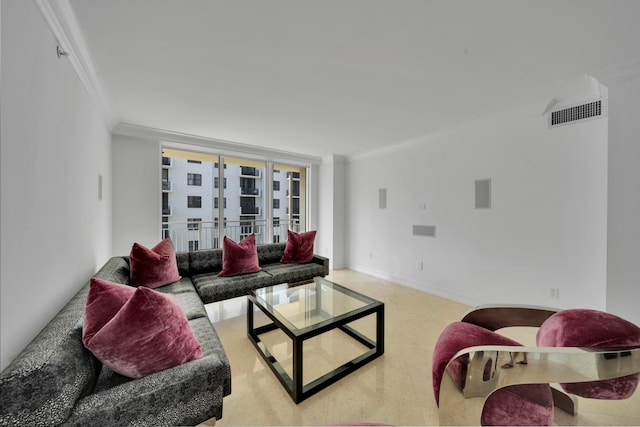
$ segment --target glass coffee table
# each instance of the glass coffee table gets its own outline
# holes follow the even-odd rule
[[[302,284],[283,284],[258,289],[248,294],[247,321],[247,329],[248,337],[294,401],[298,403],[354,371],[384,353],[384,304],[376,300],[320,277],[316,277],[313,282]],[[338,329],[364,346],[367,350],[362,354],[332,370],[307,384],[303,384],[303,344],[307,339]],[[292,340],[292,375],[289,375],[280,363],[261,340],[259,335],[279,329]],[[368,316],[375,316],[375,338],[369,338],[348,324]],[[258,307],[271,322],[257,328],[254,323],[254,306]]]

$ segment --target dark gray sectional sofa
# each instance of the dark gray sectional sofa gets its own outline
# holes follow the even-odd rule
[[[282,264],[278,262],[286,245],[282,244],[258,245],[257,249],[262,272],[229,277],[216,277],[222,266],[222,249],[176,254],[181,280],[155,289],[175,295],[202,347],[202,358],[137,379],[131,379],[120,375],[103,365],[82,344],[82,327],[89,282],[84,286],[0,375],[0,425],[73,425],[77,426],[174,425],[193,425],[212,418],[221,419],[223,397],[231,393],[231,375],[230,366],[221,342],[207,315],[204,304],[247,294],[249,290],[278,283],[297,282],[328,274],[330,261],[326,258],[317,256],[308,264]],[[128,284],[130,275],[128,256],[112,257],[94,276],[117,283]]]

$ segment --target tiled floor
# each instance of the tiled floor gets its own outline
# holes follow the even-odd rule
[[[297,405],[291,399],[274,375],[258,355],[246,336],[246,297],[208,305],[207,309],[226,350],[232,368],[232,394],[224,399],[224,416],[216,422],[215,426],[286,425],[321,425],[341,423],[381,423],[399,425],[438,425],[438,411],[434,402],[431,380],[431,359],[433,346],[442,329],[448,324],[461,318],[468,306],[349,270],[333,270],[328,279],[379,300],[385,303],[385,354]],[[555,419],[557,425],[640,425],[640,390],[632,398],[624,401],[599,401],[580,399],[579,416],[573,417],[557,409]],[[305,345],[305,367],[310,373],[305,381],[327,369],[329,362],[350,357],[360,349],[356,343],[337,332],[315,338]],[[286,366],[291,357],[291,342],[280,332],[272,332],[262,337],[277,358]],[[531,339],[530,330],[512,329],[506,333],[527,345]]]

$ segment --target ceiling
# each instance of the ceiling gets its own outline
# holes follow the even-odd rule
[[[118,122],[315,156],[334,154],[352,156],[433,135],[460,124],[523,106],[539,105],[541,111],[563,83],[588,73],[599,78],[640,60],[640,1],[634,0],[469,0],[268,0],[69,0],[109,107]]]

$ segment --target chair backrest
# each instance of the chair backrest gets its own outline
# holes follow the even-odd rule
[[[640,328],[632,323],[615,315],[600,311],[588,309],[567,309],[550,316],[539,328],[536,338],[537,345],[545,347],[584,347],[592,349],[617,351],[636,348],[640,347]],[[640,381],[640,373],[609,380],[593,381],[578,383],[561,383],[562,388],[569,393],[588,398],[614,400],[627,398],[633,395]]]

